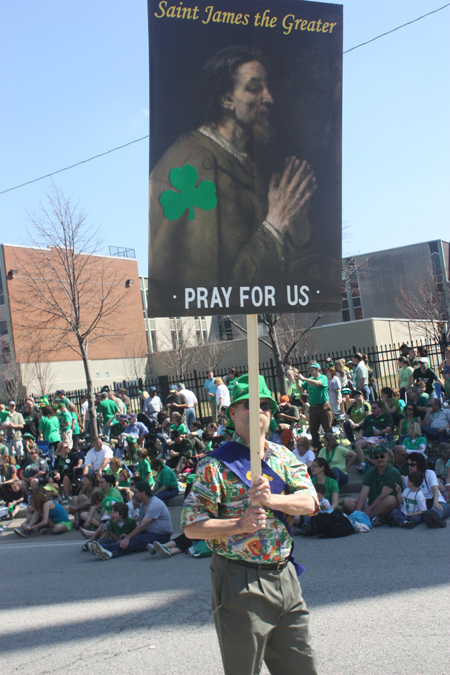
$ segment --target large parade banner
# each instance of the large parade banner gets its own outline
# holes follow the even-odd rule
[[[342,102],[342,6],[304,1],[222,0],[216,3],[163,0],[148,0],[150,47],[150,166],[148,311],[151,316],[171,316],[332,311],[341,309],[341,124]]]

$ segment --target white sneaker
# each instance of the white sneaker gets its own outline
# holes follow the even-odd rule
[[[112,553],[101,546],[98,542],[99,541],[92,541],[91,543],[90,550],[92,553],[99,557],[103,560],[108,560],[112,558]]]
[[[361,463],[359,467],[357,467],[357,470],[361,473],[365,470],[366,466],[366,464],[365,463]]]
[[[164,557],[166,558],[170,558],[171,556],[170,549],[158,542],[156,540],[153,544],[155,551],[156,552],[160,554]]]
[[[147,551],[149,552],[151,556],[155,555],[156,553],[156,551],[154,547],[151,543],[148,543],[146,546]]]

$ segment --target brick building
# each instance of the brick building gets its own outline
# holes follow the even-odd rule
[[[81,356],[76,352],[77,344],[74,334],[64,330],[64,321],[52,318],[45,309],[42,292],[52,296],[70,313],[71,304],[68,299],[72,290],[62,285],[64,259],[60,250],[2,244],[0,248],[0,364],[5,377],[16,362],[20,367],[23,381],[29,390],[33,390],[32,374],[35,354],[39,353],[39,360],[52,364],[52,388],[85,388],[85,377]],[[147,347],[137,264],[135,259],[94,255],[90,256],[78,256],[80,301],[80,320],[85,331],[92,324],[102,302],[107,309],[107,316],[94,327],[87,338],[88,355],[94,387],[130,378],[128,373],[130,360],[146,359]]]

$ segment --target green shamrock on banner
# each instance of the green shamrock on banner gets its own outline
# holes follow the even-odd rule
[[[204,180],[195,188],[198,178],[198,173],[194,166],[188,164],[182,168],[176,167],[171,170],[169,176],[170,182],[179,192],[172,190],[167,190],[162,193],[160,197],[160,202],[164,210],[165,217],[169,220],[176,220],[182,216],[186,209],[189,209],[189,220],[195,219],[194,206],[207,211],[214,209],[217,204],[217,199],[215,195],[216,187],[212,181]]]

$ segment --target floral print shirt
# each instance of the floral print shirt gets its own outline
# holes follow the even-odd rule
[[[248,495],[249,488],[229,469],[217,459],[213,457],[206,457],[199,463],[193,487],[185,501],[181,521],[182,528],[192,523],[212,518],[220,518],[224,519],[240,517],[251,504]],[[292,545],[292,540],[285,526],[270,509],[266,509],[266,527],[253,534],[244,534],[222,539],[206,540],[207,546],[213,551],[232,559],[261,563],[274,563],[289,556]],[[315,513],[319,510],[317,494],[308,474],[306,465],[298,461],[291,451],[282,446],[265,441],[265,461],[286,483],[290,492],[307,491],[315,501]],[[233,440],[244,443],[237,435]]]

